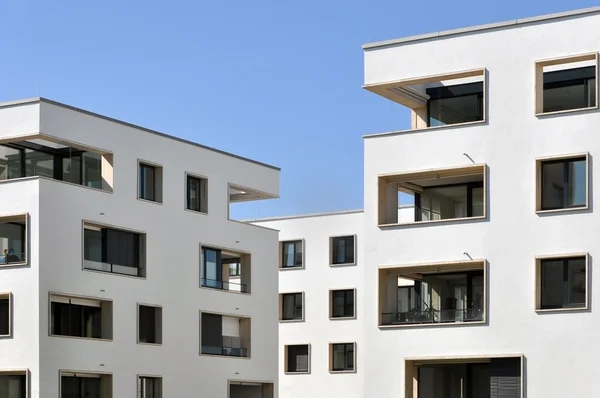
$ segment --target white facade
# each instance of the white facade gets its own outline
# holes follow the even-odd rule
[[[28,398],[59,397],[62,378],[74,375],[111,376],[102,378],[101,392],[85,396],[105,398],[136,396],[139,375],[162,378],[162,395],[137,395],[148,397],[204,396],[211,397],[273,397],[277,388],[277,291],[277,231],[229,220],[229,201],[278,197],[279,169],[43,99],[34,99],[0,105],[0,144],[35,143],[59,149],[65,147],[93,152],[102,161],[102,181],[88,183],[92,188],[51,178],[35,176],[0,181],[0,223],[10,215],[23,215],[27,221],[25,261],[0,265],[0,294],[7,293],[11,297],[10,334],[0,340],[0,397],[20,397],[18,381],[6,382],[1,376],[27,374]],[[90,270],[83,224],[140,232],[140,277]],[[102,301],[102,338],[68,337],[57,331],[58,313],[51,319],[53,308],[51,295],[62,296],[72,304],[83,298]],[[227,271],[213,278],[216,282],[204,283],[202,249],[208,247],[236,253],[242,258],[242,277],[250,294],[240,294],[239,287],[227,289]],[[230,346],[238,346],[234,356],[203,354],[201,313],[223,314],[222,335],[229,336]],[[138,343],[138,308],[140,304],[160,307],[156,345]],[[204,212],[188,210],[186,204],[186,177],[189,173],[209,182],[202,198]],[[155,166],[155,202],[138,198],[140,161]],[[96,269],[111,270],[104,257]],[[69,323],[70,334],[76,327]]]

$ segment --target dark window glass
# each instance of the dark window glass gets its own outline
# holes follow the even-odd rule
[[[282,294],[282,320],[297,320],[303,318],[303,306],[302,293],[292,293],[288,294]]]
[[[99,189],[102,189],[102,184],[101,155],[95,153],[87,152],[83,154],[82,181],[83,185]]]
[[[480,217],[484,215],[484,196],[483,181],[476,181],[465,184],[460,184],[442,185],[426,187],[420,192],[415,194],[415,221],[425,221],[440,220],[473,217]]]
[[[287,347],[287,367],[286,371],[291,373],[298,372],[308,372],[309,358],[309,350],[308,345],[291,345]]]
[[[207,213],[207,180],[190,176],[188,176],[187,181],[187,209],[199,212]]]
[[[288,242],[282,242],[282,268],[302,267],[303,263],[302,246],[302,241],[290,241]]]
[[[26,398],[26,384],[27,380],[25,375],[11,374],[10,375],[4,374],[0,374],[0,397],[5,398]]]
[[[140,169],[139,186],[139,198],[152,201],[155,201],[155,167],[149,165],[143,164],[138,165]]]
[[[354,250],[355,240],[354,236],[347,236],[345,237],[338,237],[332,238],[332,264],[354,264]]]
[[[239,263],[233,263],[229,264],[229,276],[241,276],[241,264]]]
[[[22,166],[22,150],[2,145],[0,145],[0,180],[5,180],[10,179],[19,178],[23,177]]]
[[[581,307],[585,305],[586,299],[586,276],[585,257],[579,258],[542,260],[541,265],[541,309],[547,309],[577,307]]]
[[[161,380],[160,378],[148,377],[139,377],[138,382],[138,398],[162,398]]]
[[[61,398],[101,398],[101,379],[98,377],[85,377],[63,376],[61,378]]]
[[[222,334],[223,328],[223,323],[221,315],[206,313],[201,313],[201,352],[204,354],[212,354],[223,355],[223,338]]]
[[[82,167],[80,155],[76,155],[71,157],[66,157],[62,159],[62,168],[63,166],[62,175],[62,180],[68,182],[76,184],[82,184],[81,175]]]
[[[26,172],[26,176],[40,176],[53,179],[54,177],[54,156],[50,154],[43,152],[27,149],[25,150]]]
[[[332,291],[332,318],[345,317],[354,317],[354,290],[338,290],[336,291]]]
[[[344,344],[333,344],[332,347],[332,371],[350,371],[354,370],[354,343],[346,343]]]
[[[25,222],[0,222],[0,265],[21,263],[26,261],[25,248],[25,237],[26,231]]]
[[[159,315],[160,309],[156,307],[146,306],[139,306],[139,342],[143,343],[156,344],[162,343],[159,339],[160,317]]]
[[[428,88],[425,93],[430,96],[428,103],[428,111],[429,115],[428,126],[432,127],[436,126],[478,121],[483,120],[483,82],[477,82],[465,84]]]
[[[10,300],[7,298],[0,298],[0,336],[5,335],[10,335]]]
[[[97,307],[57,302],[51,302],[51,331],[53,335],[57,335],[94,338],[102,338],[102,315],[101,307]]]
[[[203,248],[202,251],[203,264],[202,269],[202,286],[215,288],[219,289],[223,289],[222,274],[222,266],[221,251],[219,250],[208,248]]]
[[[596,106],[596,90],[595,67],[591,66],[544,73],[543,112],[552,112],[591,107]]]
[[[586,206],[587,201],[586,160],[585,158],[572,159],[542,162],[541,185],[542,183],[541,204],[542,210],[546,210]]]

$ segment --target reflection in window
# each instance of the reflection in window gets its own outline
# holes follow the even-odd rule
[[[27,378],[25,374],[18,374],[22,372],[5,372],[0,372],[0,397],[5,398],[26,398],[27,386]]]
[[[350,371],[354,370],[354,343],[345,343],[343,344],[333,344],[332,347],[332,371]]]
[[[309,369],[309,345],[290,345],[286,346],[287,354],[287,360],[286,367],[285,371],[289,373],[307,373]]]
[[[302,293],[288,293],[286,294],[282,294],[282,320],[301,320],[303,317],[303,306]]]
[[[346,236],[344,237],[336,237],[332,238],[332,255],[331,264],[335,265],[340,264],[352,264],[355,262],[354,255],[355,250],[354,249],[354,236]]]
[[[556,259],[541,260],[541,309],[548,309],[581,307],[585,305],[586,301],[586,262],[585,257],[576,257],[578,258]]]
[[[419,193],[415,193],[415,221],[423,221],[440,220],[473,217],[480,217],[484,215],[484,193],[482,180],[477,182],[462,184],[440,185],[430,187],[426,187]]]
[[[0,265],[20,263],[26,261],[25,248],[25,236],[26,232],[25,221],[18,221],[0,221]]]
[[[300,240],[298,241],[294,241],[282,242],[282,268],[303,267],[302,241]]]
[[[595,66],[584,67],[543,73],[544,84],[543,99],[543,112],[552,112],[592,107],[596,107],[596,91]]]
[[[587,176],[586,171],[586,159],[584,157],[572,159],[564,159],[553,161],[546,161],[542,162],[542,172],[541,177],[542,181],[541,204],[542,210],[546,210],[586,206],[587,198],[586,192],[587,188],[586,180]]]
[[[428,102],[428,112],[429,116],[428,125],[429,127],[479,121],[483,120],[483,82],[472,83],[438,87],[426,89],[426,93],[430,98]]]
[[[18,149],[12,148],[8,146],[0,145],[0,180],[4,180],[22,177],[22,160],[21,151]]]
[[[139,198],[152,201],[155,201],[155,167],[149,165],[143,164],[139,164]]]

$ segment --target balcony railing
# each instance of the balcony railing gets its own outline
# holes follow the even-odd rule
[[[382,325],[397,325],[420,324],[453,323],[471,322],[483,320],[483,309],[459,309],[443,310],[427,309],[425,310],[413,310],[405,312],[386,313],[382,313]]]
[[[84,269],[99,271],[110,273],[125,275],[140,277],[143,276],[143,269],[138,267],[133,267],[107,263],[99,262],[88,260],[84,260]]]
[[[201,281],[201,286],[211,288],[244,293],[248,293],[248,286],[245,284],[231,282],[219,280],[208,279],[202,278]]]
[[[8,265],[13,264],[22,263],[26,261],[26,258],[25,253],[12,253],[7,255],[1,254],[0,255],[0,265]]]
[[[248,357],[248,350],[244,348],[234,347],[224,347],[208,346],[202,345],[202,354],[219,355],[227,356],[242,357]]]

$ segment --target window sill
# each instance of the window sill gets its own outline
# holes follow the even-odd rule
[[[568,114],[571,113],[589,111],[597,110],[599,106],[596,106],[592,107],[579,108],[571,109],[558,111],[548,112],[535,113],[535,116],[539,118],[540,117],[558,115]]]
[[[329,317],[329,320],[334,321],[339,321],[352,320],[356,320],[356,316],[355,315],[353,316],[335,317]]]
[[[329,266],[333,268],[338,267],[356,266],[358,264],[355,262],[351,262],[353,263],[347,263],[333,264],[329,264]]]
[[[279,270],[282,271],[302,270],[306,268],[303,266],[297,266],[293,267],[279,267]]]
[[[185,211],[196,214],[206,216],[208,216],[208,212],[198,211],[186,208],[184,208]]]
[[[162,343],[149,343],[139,342],[138,340],[137,344],[139,345],[154,346],[162,346]]]
[[[18,267],[22,267],[27,265],[29,263],[26,261],[22,262],[18,262],[5,264],[4,263],[0,263],[0,268]]]
[[[568,307],[564,308],[542,309],[535,309],[536,314],[537,313],[554,313],[575,312],[583,312],[588,311],[588,306],[583,306],[581,307]]]
[[[199,356],[207,357],[220,358],[237,359],[241,359],[248,360],[252,358],[249,356],[244,357],[242,356],[224,355],[212,354],[208,354],[200,353]]]
[[[356,370],[354,369],[352,370],[330,370],[329,373],[332,374],[352,374],[356,373]]]
[[[99,338],[83,337],[77,336],[73,336],[57,335],[49,334],[49,337],[62,338],[66,339],[85,340],[93,341],[106,342],[112,342],[113,340],[114,339]]]
[[[125,277],[140,280],[144,280],[147,278],[144,276],[142,277],[118,273],[114,273],[110,272],[97,270],[85,268],[82,268],[83,271],[101,274],[114,276]]]
[[[244,292],[232,290],[222,289],[206,286],[204,286],[200,285],[199,288],[201,289],[214,291],[226,293],[230,293],[242,295],[251,295],[251,293],[249,292]]]
[[[12,334],[7,334],[5,335],[0,335],[0,340],[4,339],[8,339],[13,338]]]
[[[480,321],[460,322],[435,323],[419,323],[400,325],[378,325],[378,328],[383,329],[390,329],[411,328],[434,327],[434,328],[453,327],[473,326],[478,325],[482,325],[487,323],[485,319]]]
[[[415,226],[419,225],[436,224],[445,223],[460,222],[464,222],[482,220],[486,219],[485,214],[484,216],[470,217],[455,218],[438,220],[418,221],[419,222],[400,223],[378,224],[378,227],[383,228],[396,227]]]
[[[573,212],[585,210],[589,210],[589,206],[587,204],[584,206],[573,207],[565,208],[554,209],[544,210],[536,210],[535,213],[538,214],[550,214],[554,213]]]
[[[286,375],[308,375],[312,372],[308,371],[304,371],[292,372],[287,372],[287,371],[283,373]]]
[[[285,320],[281,319],[280,318],[279,323],[300,323],[305,322],[304,318],[300,319],[295,319]]]
[[[149,203],[160,205],[164,204],[163,203],[159,201],[146,199],[138,197],[137,199],[140,201],[144,202]]]

